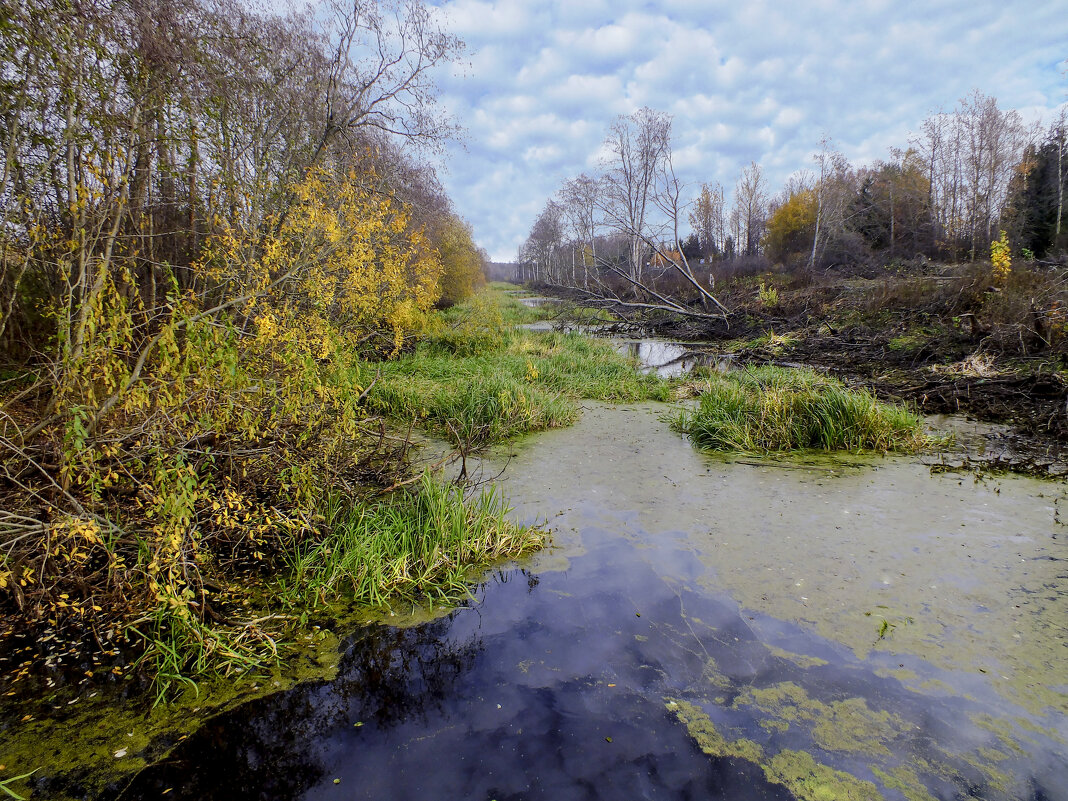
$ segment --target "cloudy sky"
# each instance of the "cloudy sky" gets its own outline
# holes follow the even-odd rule
[[[646,105],[673,115],[675,166],[688,182],[720,181],[730,195],[742,167],[755,160],[763,167],[774,192],[791,172],[812,166],[812,156],[824,134],[855,163],[885,158],[889,147],[902,146],[927,115],[977,89],[1027,118],[1047,121],[1068,98],[1068,3],[1063,0],[922,0],[736,0],[732,2],[689,0],[434,0],[446,17],[448,29],[467,43],[467,63],[439,79],[444,105],[467,130],[465,146],[451,147],[442,176],[459,212],[473,225],[477,242],[496,260],[511,262],[541,208],[566,179],[595,169],[605,131],[614,118]]]

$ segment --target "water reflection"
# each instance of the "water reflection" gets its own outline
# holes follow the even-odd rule
[[[301,686],[226,714],[175,749],[169,760],[142,773],[122,798],[188,797],[238,799],[633,799],[913,798],[917,799],[1068,799],[1066,654],[1063,644],[1064,572],[1051,486],[1009,478],[995,486],[931,476],[919,465],[891,460],[843,472],[833,464],[778,466],[705,460],[667,430],[652,409],[611,409],[591,404],[579,426],[515,446],[504,489],[527,519],[552,515],[557,549],[536,558],[530,571],[497,571],[479,589],[476,601],[445,618],[409,630],[375,626],[349,639],[336,680]],[[871,790],[852,795],[833,784],[848,778]]]
[[[770,752],[803,751],[854,775],[873,779],[872,763],[891,771],[920,760],[930,768],[918,774],[933,797],[953,798],[965,787],[972,798],[1005,798],[1002,769],[1020,762],[1019,755],[997,751],[998,739],[976,721],[984,706],[954,697],[917,695],[893,677],[878,674],[844,650],[781,621],[743,612],[730,598],[696,590],[668,577],[692,570],[692,555],[669,547],[651,554],[601,528],[583,532],[596,546],[566,572],[547,572],[533,585],[524,573],[502,573],[486,585],[482,600],[443,619],[413,629],[368,628],[348,641],[337,680],[303,686],[250,704],[211,723],[158,766],[141,774],[122,798],[313,799],[415,799],[495,798],[598,799],[642,798],[787,799],[794,797],[750,761],[701,753],[700,744],[672,716],[669,699],[683,698],[724,733],[736,732]],[[1057,798],[1068,778],[1046,739],[1035,734],[1034,798]],[[1003,762],[993,774],[968,756],[977,744]],[[798,650],[767,646],[769,638]]]
[[[538,308],[549,305],[560,303],[559,299],[551,297],[520,297],[516,299],[523,305],[532,308]]]
[[[728,369],[732,359],[731,355],[717,354],[695,350],[684,344],[667,341],[648,339],[616,341],[616,347],[619,352],[636,358],[641,364],[643,371],[654,373],[664,378],[671,378],[684,375],[697,366],[716,365],[718,369]]]
[[[663,692],[682,693],[702,680],[710,651],[731,665],[723,643],[735,654],[759,646],[731,603],[678,595],[650,570],[627,571],[627,589],[572,600],[575,584],[591,586],[608,578],[608,553],[590,574],[547,573],[539,583],[523,572],[500,573],[485,588],[484,600],[438,621],[413,629],[369,628],[349,640],[337,680],[303,686],[247,705],[212,722],[160,764],[140,774],[121,798],[189,797],[229,799],[330,798],[420,799],[491,798],[715,798],[790,799],[783,788],[769,784],[757,766],[703,755],[681,727],[672,724],[662,701]],[[696,635],[677,625],[684,605],[690,605],[709,622]]]

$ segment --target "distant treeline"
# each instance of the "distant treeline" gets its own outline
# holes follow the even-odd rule
[[[795,172],[776,195],[770,191],[760,166],[753,162],[741,172],[730,204],[720,183],[704,183],[695,196],[678,182],[671,164],[670,118],[648,109],[618,120],[608,132],[603,173],[570,179],[540,213],[518,255],[519,271],[528,279],[583,284],[613,274],[640,282],[643,269],[675,264],[683,271],[716,263],[746,261],[755,267],[779,264],[866,271],[889,261],[989,259],[990,245],[1004,229],[1014,255],[1027,260],[1062,259],[1068,247],[1068,220],[1064,220],[1064,190],[1068,175],[1065,111],[1046,129],[1025,125],[1018,112],[999,108],[996,100],[976,92],[961,101],[954,111],[930,116],[904,148],[891,150],[888,160],[857,167],[823,141],[811,168]]]

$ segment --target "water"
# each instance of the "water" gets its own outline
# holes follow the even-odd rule
[[[674,378],[684,375],[697,366],[714,364],[725,370],[731,361],[730,355],[716,354],[706,351],[695,350],[686,344],[654,339],[634,339],[632,340],[614,340],[617,351],[635,358],[641,363],[643,372],[655,373],[663,378]]]
[[[550,306],[561,302],[558,298],[551,297],[529,296],[517,297],[519,303],[530,308],[539,308],[545,306]]]
[[[1068,614],[1064,486],[1018,477],[979,480],[968,474],[933,474],[915,459],[770,462],[705,458],[667,428],[656,405],[619,408],[590,404],[577,427],[530,438],[489,460],[487,476],[509,461],[502,481],[520,519],[545,521],[554,531],[555,548],[487,576],[470,605],[434,621],[407,628],[380,626],[363,629],[347,639],[336,679],[303,684],[221,715],[136,777],[122,798],[317,799],[689,799],[887,798],[1068,799]]]

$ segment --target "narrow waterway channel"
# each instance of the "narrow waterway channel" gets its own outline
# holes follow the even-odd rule
[[[617,407],[589,404],[576,427],[533,436],[488,458],[483,474],[496,474],[520,519],[545,522],[553,531],[554,548],[487,576],[470,605],[421,626],[366,628],[347,638],[336,680],[309,683],[247,704],[216,719],[123,789],[122,798],[313,799],[903,799],[1068,799],[1068,547],[1068,500],[1063,485],[1017,477],[932,472],[915,458],[881,458],[772,462],[711,458],[696,452],[661,420],[661,405]]]

